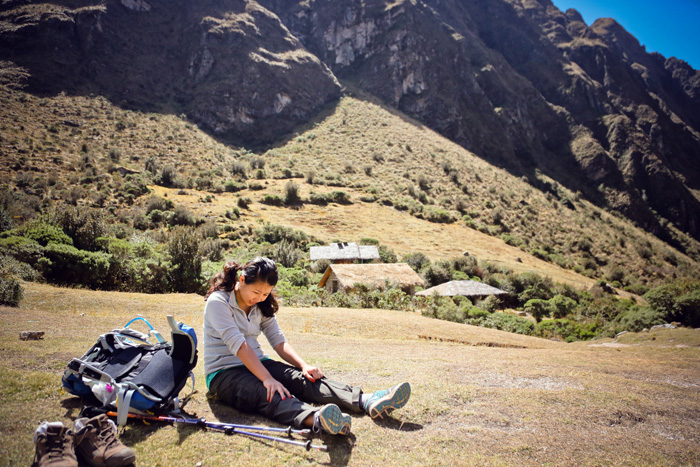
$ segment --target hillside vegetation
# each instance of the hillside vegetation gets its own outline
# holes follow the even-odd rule
[[[259,152],[223,145],[181,117],[125,111],[100,98],[58,96],[46,99],[3,87],[2,146],[7,163],[3,168],[1,245],[6,256],[2,277],[14,278],[3,290],[3,303],[17,304],[22,296],[17,278],[105,289],[150,292],[200,292],[225,258],[245,259],[260,254],[272,257],[286,268],[280,292],[287,303],[302,305],[409,308],[432,316],[476,325],[495,320],[491,327],[572,340],[638,329],[673,320],[692,326],[697,320],[697,262],[627,222],[594,206],[541,174],[534,180],[513,177],[400,114],[353,90],[295,137]],[[483,303],[414,300],[404,295],[332,297],[315,288],[325,265],[308,261],[309,246],[339,240],[379,244],[383,262],[408,261],[432,286],[451,279],[480,279],[509,292],[511,298]],[[670,300],[654,300],[653,310],[639,309],[639,296],[672,280],[679,281]],[[532,319],[489,314],[504,307],[527,311]],[[622,290],[628,300],[616,300],[607,283]],[[567,319],[533,328],[541,318]]]
[[[354,232],[376,239],[402,253],[422,252],[433,258],[443,258],[476,248],[487,258],[517,268],[515,251],[487,256],[486,250],[503,250],[503,242],[519,249],[521,259],[530,255],[592,278],[607,278],[632,287],[654,285],[671,276],[692,276],[697,269],[698,244],[687,238],[690,258],[627,222],[588,203],[544,175],[535,180],[519,179],[490,165],[414,121],[364,97],[345,97],[305,130],[278,147],[258,153],[221,144],[195,126],[176,116],[125,111],[100,98],[59,96],[44,99],[2,87],[1,142],[4,163],[0,171],[5,188],[4,203],[17,224],[28,220],[50,205],[63,203],[100,208],[122,229],[121,237],[129,237],[138,218],[145,213],[152,183],[185,190],[201,202],[182,202],[202,219],[216,222],[218,227],[247,225],[263,219],[307,231],[325,241],[338,238],[352,241]],[[280,179],[294,179],[306,201],[301,209],[276,210],[268,216],[258,203],[265,195],[285,197]],[[235,199],[249,198],[251,209],[239,209],[240,219],[226,218],[219,202],[209,203],[227,192],[236,192]],[[401,229],[406,235],[384,234],[385,218],[404,219],[414,228]],[[471,230],[466,242],[435,239],[433,231]],[[334,212],[367,209],[367,215],[353,218],[324,221],[321,212]],[[352,194],[347,207],[320,195],[335,190]],[[478,245],[485,239],[475,231],[503,240],[485,248]],[[395,212],[400,211],[429,222],[417,223]],[[135,229],[164,226],[155,222]],[[421,224],[428,236],[414,231]],[[225,198],[231,211],[238,207]]]
[[[130,423],[119,438],[136,451],[138,465],[221,465],[225,464],[294,465],[310,463],[344,465],[697,465],[700,461],[700,404],[697,375],[700,370],[700,333],[687,329],[664,329],[622,336],[614,343],[607,339],[590,346],[586,343],[567,344],[437,320],[399,311],[302,308],[281,308],[278,318],[287,337],[308,361],[321,366],[329,376],[374,391],[407,379],[413,387],[410,403],[387,420],[374,422],[368,417],[354,416],[351,437],[323,437],[313,441],[329,445],[327,454],[189,427]],[[82,400],[59,392],[61,375],[69,359],[82,355],[102,333],[125,325],[132,317],[143,316],[160,331],[166,328],[165,315],[170,314],[201,331],[203,303],[199,295],[176,294],[158,295],[65,289],[39,284],[26,284],[26,297],[19,308],[0,307],[0,399],[0,465],[29,465],[33,455],[32,432],[42,420],[73,422],[82,407]],[[269,420],[228,409],[207,397],[201,366],[197,367],[197,392],[184,408],[192,416],[244,424],[267,425]],[[19,330],[46,330],[42,341],[19,341]]]

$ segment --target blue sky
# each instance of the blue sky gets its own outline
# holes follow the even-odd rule
[[[695,69],[700,69],[700,0],[551,0],[562,11],[573,8],[579,11],[589,27],[598,17],[612,17],[641,42],[646,48],[647,52],[658,52],[667,57],[674,56],[687,62]]]

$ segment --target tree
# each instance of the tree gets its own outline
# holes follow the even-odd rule
[[[549,316],[552,310],[549,302],[545,300],[539,299],[530,299],[525,303],[524,307],[524,311],[531,314],[537,322],[540,322],[543,317]]]

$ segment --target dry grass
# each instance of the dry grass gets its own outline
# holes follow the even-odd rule
[[[414,314],[382,310],[286,309],[278,317],[288,338],[308,361],[321,365],[330,377],[360,385],[369,391],[383,388],[402,380],[411,381],[413,391],[410,403],[390,420],[374,422],[367,417],[353,416],[353,433],[351,437],[322,438],[329,446],[328,454],[184,427],[130,424],[120,438],[137,452],[138,465],[222,465],[226,464],[283,465],[319,464],[342,465],[691,465],[700,464],[700,365],[699,330],[663,330],[619,337],[620,347],[560,343],[425,318]],[[26,297],[20,309],[0,308],[2,359],[0,386],[0,462],[4,465],[28,465],[33,454],[32,431],[42,419],[70,421],[78,415],[80,400],[59,393],[60,377],[67,360],[84,352],[101,332],[121,326],[138,314],[163,330],[168,312],[201,330],[202,297],[194,295],[148,295],[63,289],[28,283]],[[265,420],[222,407],[207,399],[200,365],[198,370],[197,393],[185,409],[194,415],[235,422],[266,424]],[[19,330],[46,330],[46,339],[36,342],[19,341]]]

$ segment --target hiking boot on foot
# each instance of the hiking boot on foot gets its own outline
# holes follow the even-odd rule
[[[373,419],[378,417],[383,418],[385,414],[388,414],[395,410],[403,407],[407,402],[410,396],[411,389],[408,381],[386,390],[376,391],[369,398],[365,406],[365,410]]]
[[[352,418],[348,415],[343,413],[337,405],[333,404],[327,404],[317,411],[314,415],[314,421],[313,426],[315,433],[323,429],[326,433],[334,435],[340,434],[345,435],[349,434],[351,429],[351,424]]]
[[[77,441],[76,450],[77,455],[92,466],[122,467],[135,463],[135,453],[118,440],[116,425],[104,413],[90,419],[86,418],[80,418],[75,421],[76,437]]]
[[[72,431],[66,427],[60,422],[45,422],[36,429],[34,436],[34,442],[36,446],[35,462],[32,466],[39,467],[78,467],[78,462],[74,450],[74,436]]]

